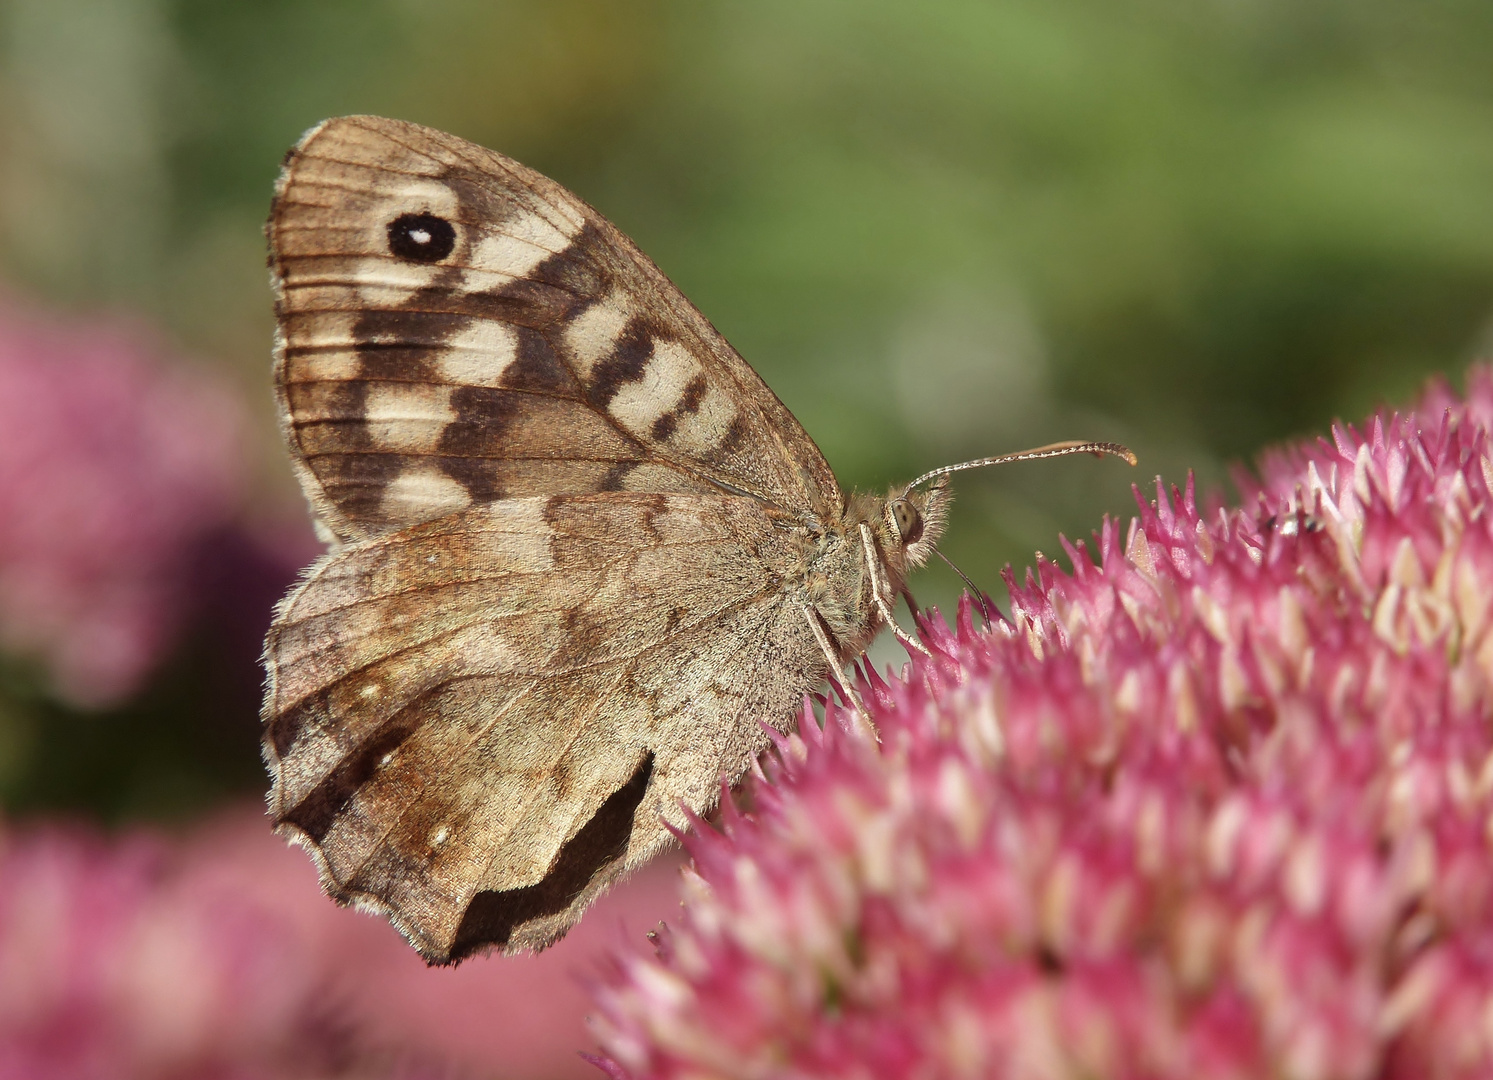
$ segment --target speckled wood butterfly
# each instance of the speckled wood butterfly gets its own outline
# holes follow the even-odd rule
[[[274,385],[292,462],[330,548],[278,608],[266,645],[265,755],[274,780],[269,805],[277,827],[309,849],[333,898],[384,912],[431,963],[451,962],[482,949],[539,949],[561,936],[602,889],[667,844],[687,807],[704,814],[768,743],[760,723],[791,729],[804,694],[833,677],[886,625],[909,572],[933,553],[948,507],[947,468],[882,497],[844,495],[812,439],[742,358],[626,237],[568,190],[510,159],[433,129],[363,115],[329,120],[310,130],[286,159],[267,228],[278,319]],[[1123,450],[1104,444],[1060,444],[1024,456]]]

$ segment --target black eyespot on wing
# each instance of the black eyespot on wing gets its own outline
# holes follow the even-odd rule
[[[450,255],[455,246],[456,234],[453,226],[446,220],[428,212],[402,214],[388,224],[387,232],[390,251],[400,258],[417,262],[432,263],[440,261]]]

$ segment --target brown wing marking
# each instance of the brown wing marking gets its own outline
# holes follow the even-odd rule
[[[555,183],[500,155],[430,129],[367,116],[328,121],[307,135],[285,164],[268,230],[281,325],[276,375],[287,435],[307,493],[336,535],[355,540],[506,495],[632,490],[714,492],[713,479],[804,513],[840,508],[840,493],[817,448],[767,387],[649,260],[601,216]],[[415,220],[447,223],[450,245],[415,258],[391,240],[397,222]]]
[[[655,705],[650,724],[640,721],[613,732],[578,724],[569,743],[552,731],[540,731],[543,741],[564,743],[549,762],[525,776],[503,776],[508,794],[430,791],[408,798],[398,819],[343,887],[350,897],[377,897],[376,904],[404,914],[421,912],[405,929],[430,958],[445,961],[494,944],[510,949],[543,947],[565,931],[587,904],[625,869],[645,861],[670,839],[661,821],[681,824],[680,803],[705,811],[713,804],[721,774],[738,775],[765,743],[755,719],[785,712],[821,674],[812,668],[818,655],[800,641],[797,680],[768,694],[746,692],[766,664],[761,646],[782,632],[778,617],[758,609],[755,628],[731,627],[728,640],[703,641],[693,666],[719,672],[736,655],[738,667],[702,680],[672,673],[668,680],[688,688],[666,702],[615,682],[613,694],[596,693],[588,716],[615,716],[641,699]],[[588,699],[563,690],[516,722],[532,728],[535,716]],[[646,762],[650,780],[634,802],[629,788]],[[490,731],[467,754],[484,761],[483,745],[503,741]],[[632,810],[626,835],[617,841],[619,806]],[[448,829],[439,858],[435,858],[429,838]],[[689,658],[688,642],[673,641],[668,648]],[[644,752],[635,749],[641,731],[652,732]],[[633,676],[647,659],[639,656],[624,677]]]
[[[503,500],[328,557],[282,608],[270,636],[266,753],[276,777],[271,806],[277,821],[311,846],[332,894],[388,912],[430,960],[443,962],[485,945],[537,948],[560,934],[607,882],[669,840],[659,817],[679,822],[679,802],[702,809],[712,803],[720,771],[740,772],[763,742],[757,719],[785,720],[822,665],[800,617],[784,623],[780,581],[798,554],[749,499],[617,494],[577,498]],[[622,858],[617,834],[624,816],[630,823]]]
[[[505,890],[481,890],[472,897],[461,917],[448,953],[452,963],[491,947],[508,947],[522,927],[527,931],[519,940],[530,946],[550,942],[563,934],[587,903],[617,877],[627,855],[637,810],[647,790],[654,763],[653,753],[647,753],[626,783],[604,801],[590,820],[563,844],[549,872],[537,884]]]
[[[543,948],[564,934],[593,900],[623,873],[644,863],[672,840],[663,823],[685,826],[682,805],[704,815],[715,807],[722,778],[735,780],[767,743],[756,722],[764,717],[779,723],[790,718],[804,691],[822,680],[823,673],[802,620],[790,617],[796,609],[780,604],[755,635],[731,642],[740,677],[736,685],[761,687],[758,695],[736,695],[734,708],[696,708],[687,721],[672,717],[682,730],[698,734],[710,728],[751,735],[724,746],[708,739],[669,748],[674,752],[662,760],[649,753],[627,784],[612,794],[578,832],[564,843],[549,871],[536,885],[516,888],[482,888],[468,902],[450,952],[453,960],[497,945],[508,951]],[[705,690],[719,699],[724,688],[717,684]],[[624,833],[620,827],[624,812],[631,831]]]
[[[569,835],[621,777],[591,776],[581,785],[573,774],[580,768],[608,770],[619,748],[634,744],[651,726],[670,727],[648,709],[677,711],[683,704],[679,687],[642,686],[635,670],[643,660],[636,654],[618,656],[608,664],[571,668],[539,680],[522,676],[432,677],[437,684],[351,746],[338,745],[339,760],[329,772],[287,787],[281,818],[321,845],[329,872],[344,893],[382,896],[397,908],[408,907],[407,894],[419,896],[433,889],[454,903],[482,876],[484,863],[468,845],[478,844],[509,857],[486,874],[498,881],[530,884],[543,874],[543,855],[536,861],[534,851]],[[700,633],[702,618],[660,642],[689,657],[689,642],[677,640],[683,633]],[[716,643],[700,667],[729,664],[729,642]],[[760,597],[735,598],[734,607],[752,607]],[[452,781],[433,789],[430,777],[446,774]],[[432,847],[431,837],[443,827],[449,834]],[[465,758],[471,767],[453,769],[451,763]],[[576,804],[590,790],[592,805]],[[718,622],[727,610],[709,613]],[[433,847],[442,846],[437,866]],[[516,835],[519,843],[501,847]],[[698,671],[689,682],[703,682]]]

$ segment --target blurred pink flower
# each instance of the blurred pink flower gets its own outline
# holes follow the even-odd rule
[[[935,658],[915,661],[902,678],[862,684],[882,744],[860,737],[839,708],[780,743],[770,782],[750,785],[751,812],[726,811],[720,832],[701,825],[690,835],[685,914],[650,955],[625,954],[597,992],[606,1069],[616,1077],[1281,1077],[1299,1079],[1493,1076],[1493,371],[1473,369],[1465,402],[1435,385],[1416,408],[1267,456],[1241,507],[1200,512],[1191,492],[1159,491],[1125,533],[1108,521],[1097,538],[1100,562],[1065,542],[1071,574],[1044,558],[1012,594],[1012,620],[977,632],[966,600],[953,630],[936,620],[923,628]]]
[[[539,957],[476,959],[456,969],[430,969],[384,920],[337,907],[323,896],[307,859],[268,832],[261,808],[244,806],[178,840],[144,829],[110,839],[84,829],[51,825],[0,829],[0,1077],[59,1078],[402,1076],[494,1075],[555,1078],[597,1075],[576,1053],[586,1045],[586,992],[579,978],[624,937],[654,923],[676,902],[674,863],[661,863],[604,899],[569,938]]]
[[[161,347],[129,324],[103,320],[90,322],[22,311],[14,302],[0,303],[0,649],[41,664],[58,696],[78,706],[114,704],[137,688],[170,646],[184,612],[183,592],[193,545],[232,516],[241,497],[247,452],[245,411],[224,381],[166,358]]]

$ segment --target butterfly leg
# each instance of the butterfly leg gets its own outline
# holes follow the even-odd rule
[[[883,585],[875,555],[875,546],[870,527],[863,522],[860,526],[864,554],[869,575],[873,602],[886,623],[899,640],[910,653],[914,651],[931,658],[931,652],[920,642],[906,633],[896,621],[893,613],[883,592]]]
[[[880,742],[879,733],[871,720],[863,702],[858,693],[844,675],[836,651],[821,617],[811,606],[804,605],[802,609],[813,634],[829,665],[828,677],[834,682],[844,700],[850,702],[856,714],[867,726],[869,733],[876,742]]]

